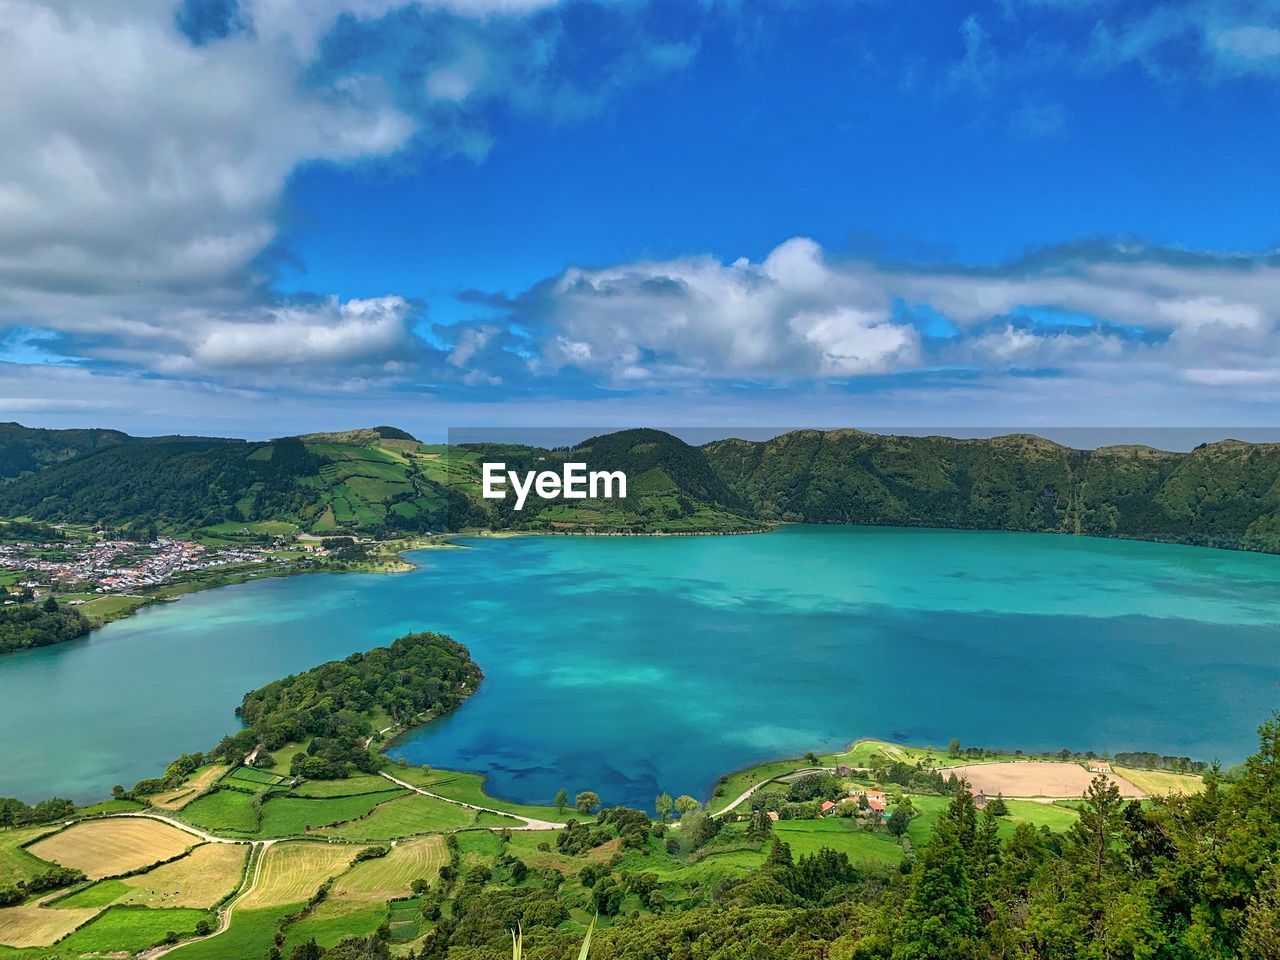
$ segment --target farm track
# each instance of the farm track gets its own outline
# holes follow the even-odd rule
[[[492,830],[508,829],[526,831],[553,830],[565,828],[565,824],[528,817],[510,812],[463,802],[435,794],[401,780],[385,772],[380,772],[381,776],[402,787],[424,796],[472,810],[494,814],[519,820],[524,825],[515,827],[491,826]]]

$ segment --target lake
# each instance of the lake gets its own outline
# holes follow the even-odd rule
[[[559,790],[595,789],[608,802],[648,807],[659,790],[705,796],[717,775],[760,760],[842,745],[864,735],[940,745],[957,736],[966,744],[1031,749],[1144,749],[1236,763],[1255,747],[1255,729],[1280,702],[1280,557],[1173,546],[1034,534],[871,528],[792,526],[757,536],[658,538],[538,537],[466,540],[467,548],[413,554],[420,569],[401,575],[323,575],[261,580],[151,607],[71,644],[0,657],[0,794],[32,800],[54,794],[85,802],[160,771],[180,752],[207,748],[238,725],[232,711],[247,689],[423,628],[449,633],[467,645],[487,676],[479,691],[456,713],[409,735],[392,752],[417,763],[487,772],[492,792],[514,800],[546,802]]]

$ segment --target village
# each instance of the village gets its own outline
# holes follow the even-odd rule
[[[37,590],[42,587],[106,594],[127,592],[171,583],[180,575],[234,565],[270,563],[275,559],[269,550],[255,547],[233,546],[211,549],[195,541],[161,537],[149,543],[110,539],[81,542],[40,543],[24,542],[0,544],[0,569],[15,572],[13,587]]]

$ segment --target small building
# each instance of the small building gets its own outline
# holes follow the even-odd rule
[[[1109,774],[1113,773],[1111,764],[1107,760],[1096,759],[1088,762],[1088,772],[1098,774]]]
[[[846,777],[851,776],[853,772],[852,767],[846,764],[837,764],[835,768],[835,774],[840,777]]]
[[[971,788],[971,793],[973,797],[975,808],[980,811],[985,809],[987,805],[987,799],[983,791],[979,789],[975,789]]]
[[[774,811],[767,811],[766,814],[770,821],[777,822],[779,819],[779,814]]]
[[[875,812],[883,814],[886,810],[886,803],[883,794],[875,798],[868,793],[867,799],[868,807]]]
[[[821,805],[820,809],[823,814],[829,813],[837,808],[837,804],[829,800],[825,800]]]

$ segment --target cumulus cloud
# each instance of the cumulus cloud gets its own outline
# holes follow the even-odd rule
[[[542,347],[532,369],[542,377],[570,368],[589,373],[614,389],[659,388],[744,380],[779,383],[858,380],[962,369],[985,379],[1025,373],[1090,379],[1143,378],[1166,387],[1187,384],[1226,386],[1269,381],[1280,346],[1280,255],[1226,256],[1146,247],[1090,244],[1048,250],[1001,268],[974,269],[958,265],[906,266],[830,258],[810,239],[796,238],[781,244],[758,264],[741,259],[728,263],[704,256],[567,271],[508,305],[511,322],[539,332]],[[933,329],[937,320],[946,321],[948,334]]]

